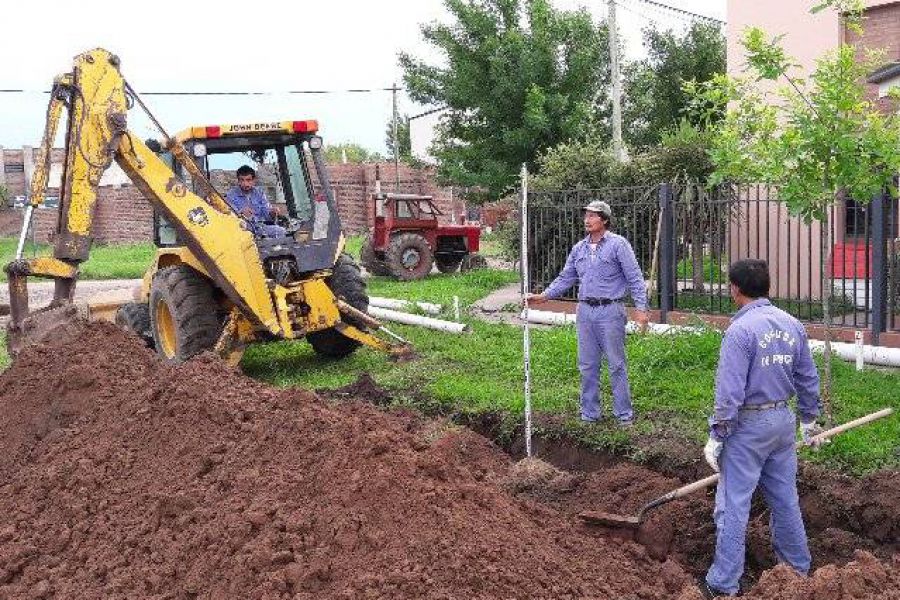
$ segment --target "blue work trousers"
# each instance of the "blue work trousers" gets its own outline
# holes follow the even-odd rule
[[[633,419],[633,411],[629,384],[627,376],[625,349],[625,326],[627,317],[623,303],[614,303],[604,306],[592,306],[579,301],[577,309],[578,366],[581,376],[581,419],[593,422],[601,417],[601,408],[599,395],[600,369],[602,360],[605,356],[609,375],[613,400],[613,413],[621,422]]]
[[[733,431],[725,440],[719,462],[721,475],[717,489],[714,517],[717,529],[716,549],[713,562],[706,576],[707,583],[713,588],[733,595],[739,591],[739,581],[744,569],[746,535],[752,495],[758,484],[770,511],[770,529],[773,548],[779,562],[786,563],[804,576],[810,569],[811,559],[800,509],[796,482],[797,458],[795,447],[796,419],[792,410],[786,406],[779,408],[740,411]]]

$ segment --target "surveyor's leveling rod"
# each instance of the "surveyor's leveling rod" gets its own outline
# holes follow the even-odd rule
[[[522,286],[522,296],[524,308],[523,346],[524,364],[525,431],[526,453],[528,457],[532,457],[532,446],[531,442],[532,430],[531,397],[530,388],[531,379],[530,368],[530,340],[528,295],[529,291],[528,247],[527,243],[528,221],[527,203],[528,199],[527,184],[528,171],[526,166],[523,162],[521,173],[521,235],[520,262]]]

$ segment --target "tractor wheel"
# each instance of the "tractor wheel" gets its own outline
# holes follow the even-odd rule
[[[350,255],[342,254],[334,266],[331,275],[324,280],[336,297],[343,298],[348,304],[361,311],[366,312],[368,308],[368,297],[366,293],[366,287],[359,268]],[[350,354],[360,346],[360,342],[345,336],[334,328],[308,333],[307,339],[317,353],[323,356],[335,358],[342,358]],[[364,329],[364,324],[357,322],[353,319],[342,316],[345,322],[360,329]]]
[[[378,276],[388,276],[392,273],[383,260],[379,258],[374,248],[374,239],[370,236],[366,236],[363,241],[360,254],[360,261],[362,265],[370,274]]]
[[[464,272],[472,270],[488,268],[487,262],[485,258],[478,254],[467,254],[463,259],[460,266],[460,271]]]
[[[450,257],[435,257],[435,264],[438,270],[442,273],[453,273],[459,268],[463,259],[457,256]]]
[[[422,279],[430,273],[434,259],[430,245],[425,238],[418,234],[412,233],[404,233],[393,238],[385,255],[387,265],[390,269],[392,275],[402,281]]]
[[[154,340],[151,328],[149,304],[143,303],[130,302],[123,305],[118,309],[115,318],[115,324],[122,329],[133,333],[140,337],[149,348],[154,348]]]
[[[221,326],[218,318],[213,286],[209,280],[188,266],[179,265],[164,268],[157,272],[152,281],[149,306],[151,329],[156,350],[163,358],[172,362],[183,362],[195,355],[213,348],[220,334]]]

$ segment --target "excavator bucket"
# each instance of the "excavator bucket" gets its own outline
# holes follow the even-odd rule
[[[77,307],[73,303],[54,300],[49,306],[30,312],[27,282],[27,277],[43,264],[49,262],[42,259],[31,260],[16,260],[6,265],[5,270],[8,276],[10,297],[9,312],[10,319],[7,325],[7,347],[10,355],[15,356],[24,348],[33,344],[60,341],[65,342],[77,328],[79,316]]]
[[[74,304],[44,308],[31,313],[18,323],[10,321],[7,328],[7,350],[11,356],[16,356],[22,349],[35,344],[47,344],[54,347],[64,345],[70,341],[78,331],[80,323],[85,321]]]

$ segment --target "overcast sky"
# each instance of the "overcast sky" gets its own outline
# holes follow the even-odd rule
[[[393,82],[402,83],[396,55],[401,49],[437,62],[439,56],[420,40],[419,24],[447,18],[441,0],[378,1],[322,0],[287,3],[186,0],[133,4],[103,0],[17,0],[4,6],[4,24],[0,39],[0,53],[5,59],[0,76],[0,89],[25,89],[26,93],[0,93],[0,144],[8,148],[39,144],[48,96],[40,92],[48,89],[55,75],[71,70],[72,56],[98,45],[120,55],[123,75],[139,93],[163,91],[246,91],[269,92],[263,96],[225,97],[144,97],[146,103],[171,134],[190,125],[318,118],[326,143],[355,142],[385,154],[384,130],[391,113],[391,92],[288,95],[289,90],[337,90],[390,87]],[[658,27],[680,29],[687,25],[686,17],[634,0],[620,0],[619,28],[630,57],[639,57],[641,29],[655,22]],[[666,4],[724,20],[725,0],[660,0]],[[598,20],[606,16],[605,0],[554,0],[555,6],[568,9],[586,6]],[[143,138],[155,133],[135,109],[129,114],[129,126]],[[425,108],[412,104],[402,92],[399,96],[400,113],[414,114]]]

